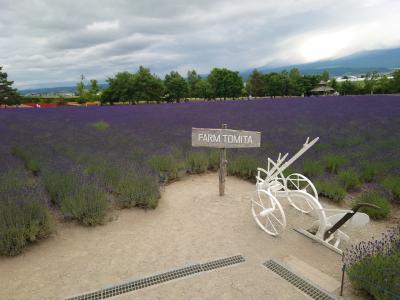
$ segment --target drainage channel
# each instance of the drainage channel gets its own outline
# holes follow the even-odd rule
[[[286,280],[312,298],[318,300],[337,300],[337,297],[325,291],[313,284],[290,271],[290,270],[280,263],[273,260],[268,260],[267,262],[263,263],[263,265]]]
[[[224,258],[200,264],[196,264],[177,269],[147,277],[116,285],[96,291],[65,299],[67,300],[92,300],[105,299],[151,286],[196,274],[241,263],[245,261],[244,257],[240,255]]]

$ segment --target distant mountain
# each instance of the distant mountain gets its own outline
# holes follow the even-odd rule
[[[18,91],[23,95],[43,94],[47,94],[66,93],[71,93],[75,92],[76,87],[48,87],[50,88],[42,87],[44,88],[25,89]]]
[[[296,67],[300,70],[302,74],[319,74],[326,70],[330,73],[331,76],[352,75],[364,74],[368,72],[376,71],[384,73],[393,71],[393,69],[400,68],[400,48],[394,48],[392,49],[383,49],[359,52],[348,56],[330,60],[326,60],[303,64],[295,64],[277,67],[271,67],[265,66],[257,68],[260,71],[265,72],[279,72],[283,70],[289,70]],[[28,89],[20,90],[21,95],[36,94],[46,94],[69,93],[75,92],[75,86],[66,86],[64,87],[56,87],[46,88]],[[253,70],[248,69],[240,72],[242,76],[246,79]],[[104,83],[99,84],[103,89],[108,85]],[[204,77],[208,75],[201,75]]]
[[[271,68],[267,66],[256,68],[260,71],[265,72],[279,72],[283,70],[289,70],[293,68],[298,68],[302,74],[319,74],[326,70],[330,73],[331,76],[352,75],[364,74],[368,72],[376,71],[381,72],[391,72],[393,69],[400,68],[400,48],[395,48],[391,49],[385,49],[366,51],[360,52],[347,56],[336,59],[319,61],[311,63],[301,64],[296,64]],[[247,70],[240,73],[247,78],[252,71],[253,70]]]
[[[46,88],[46,87],[41,88],[27,89],[19,90],[19,91],[21,95],[36,95],[40,94],[45,95],[43,94],[50,95],[57,95],[61,94],[74,93],[76,90],[76,86],[65,86],[63,87],[50,87]],[[102,88],[102,89],[107,87],[107,84],[103,83],[99,83],[100,88]]]

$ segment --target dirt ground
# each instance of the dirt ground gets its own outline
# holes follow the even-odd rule
[[[128,281],[182,267],[194,263],[201,263],[241,253],[246,259],[244,263],[171,281],[119,296],[122,299],[310,299],[305,294],[263,266],[263,262],[272,259],[289,262],[294,261],[312,273],[326,277],[330,282],[339,283],[341,276],[341,256],[292,230],[310,224],[310,217],[302,214],[289,207],[287,203],[283,203],[288,223],[286,231],[278,237],[269,236],[256,225],[250,211],[250,198],[255,188],[253,184],[231,177],[227,178],[225,197],[218,197],[218,174],[189,176],[164,188],[157,210],[146,211],[138,209],[114,211],[111,221],[102,226],[87,228],[69,223],[57,223],[56,233],[50,238],[28,248],[22,255],[12,258],[0,258],[0,299],[62,299]],[[357,241],[378,235],[390,226],[390,222],[372,222],[351,236]],[[361,299],[363,295],[357,295],[346,280],[344,299]],[[338,288],[333,292],[338,294]]]

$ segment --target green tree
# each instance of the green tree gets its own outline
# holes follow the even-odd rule
[[[225,79],[227,69],[213,68],[210,73],[207,79],[209,84],[211,88],[211,94],[213,98],[222,98],[226,99],[227,96]]]
[[[393,92],[395,93],[399,93],[400,91],[400,70],[395,70],[397,71],[394,71],[392,75],[393,77]]]
[[[132,103],[136,103],[139,101],[148,101],[146,102],[155,101],[160,102],[162,97],[164,94],[164,87],[161,79],[151,73],[149,69],[142,66],[141,65],[136,73],[131,73],[126,71],[118,73],[114,78],[107,78],[108,87],[103,91],[101,99],[102,103],[108,103],[112,104],[119,101]]]
[[[266,92],[267,95],[271,97],[274,97],[279,95],[278,83],[279,81],[278,75],[276,72],[272,72],[272,73],[265,74]]]
[[[377,81],[374,87],[376,92],[376,93],[383,94],[391,93],[393,90],[393,83],[394,81],[389,79],[386,75],[384,75],[378,80]]]
[[[303,93],[303,89],[301,83],[301,76],[300,71],[296,68],[294,68],[290,70],[289,75],[289,95],[296,96],[298,96],[302,94]]]
[[[233,98],[234,99],[239,97],[242,95],[242,91],[244,86],[243,80],[239,73],[240,72],[227,70],[230,71],[227,73],[226,80],[226,87],[227,97]]]
[[[249,95],[256,97],[261,97],[265,96],[266,92],[266,88],[265,79],[264,75],[256,69],[254,69],[247,80],[246,89]]]
[[[332,78],[329,82],[329,86],[332,88],[336,91],[337,91],[338,87],[338,83],[336,79],[337,78]]]
[[[86,94],[86,97],[88,101],[98,101],[100,96],[99,97],[100,90],[100,86],[99,88],[98,82],[96,79],[92,79],[91,81],[90,79],[90,85],[89,90]]]
[[[194,92],[193,96],[197,98],[201,98],[205,99],[210,100],[212,95],[211,92],[211,87],[208,81],[204,79],[200,79],[202,80],[197,81],[194,87]]]
[[[273,72],[273,73],[266,74],[265,79],[266,81],[267,95],[271,96],[271,97],[287,95],[289,94],[289,81],[288,72],[284,71],[280,73]]]
[[[289,95],[289,86],[290,88],[289,73],[285,70],[281,72],[280,75],[281,84],[282,92],[283,95]]]
[[[356,94],[357,87],[356,86],[352,81],[348,80],[346,80],[340,84],[338,89],[340,94],[343,95],[352,95]]]
[[[300,84],[301,84],[304,95],[309,96],[311,95],[311,90],[318,85],[319,81],[320,81],[319,76],[315,75],[304,75],[300,80]]]
[[[364,85],[365,93],[373,94],[374,92],[378,76],[378,73],[376,72],[370,72],[366,74],[364,81]]]
[[[101,89],[100,88],[96,79],[91,79],[89,82],[89,87],[86,86],[85,81],[85,76],[81,75],[80,81],[77,83],[76,88],[75,94],[79,97],[77,102],[84,103],[90,101],[98,101],[100,98],[99,94]]]
[[[20,97],[16,89],[12,88],[12,86],[14,82],[8,80],[8,76],[6,72],[2,72],[2,66],[0,66],[0,105],[12,105],[19,104],[19,101]]]
[[[212,97],[217,98],[225,98],[230,97],[235,98],[240,96],[242,92],[243,86],[243,80],[239,73],[229,70],[225,68],[213,68],[210,73],[207,79],[210,85],[211,89],[211,93]]]
[[[326,70],[324,71],[323,72],[320,77],[321,79],[322,80],[328,82],[330,78],[330,75],[328,71]]]
[[[188,87],[187,83],[183,77],[177,72],[175,71],[171,71],[170,73],[165,76],[164,84],[165,84],[166,91],[168,95],[168,99],[171,101],[175,101],[180,102],[180,100],[185,98],[188,94]]]
[[[110,88],[106,88],[102,93],[100,97],[100,100],[101,104],[110,103],[112,106],[116,100],[114,100],[113,93],[111,89]]]
[[[197,74],[198,73],[194,70],[189,70],[187,74],[188,89],[188,93],[189,97],[195,97],[195,94],[196,84],[201,81],[201,76]]]
[[[84,82],[85,78],[83,74],[82,73],[80,81],[77,83],[76,88],[76,95],[83,99],[84,97],[85,99],[86,93],[85,86]]]
[[[138,71],[133,75],[132,82],[133,99],[136,103],[136,101],[147,101],[148,104],[151,101],[155,101],[160,102],[161,98],[164,94],[164,87],[161,79],[151,73],[149,69],[142,66],[140,66]]]
[[[103,91],[101,98],[101,103],[110,103],[111,105],[119,101],[129,102],[132,103],[134,98],[133,82],[134,78],[134,74],[129,72],[126,71],[122,72],[118,72],[114,78],[107,78],[108,87]]]

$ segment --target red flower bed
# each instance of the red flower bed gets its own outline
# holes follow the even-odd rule
[[[58,104],[54,103],[25,103],[23,104],[29,106],[33,107],[42,108],[54,107],[58,107]]]

